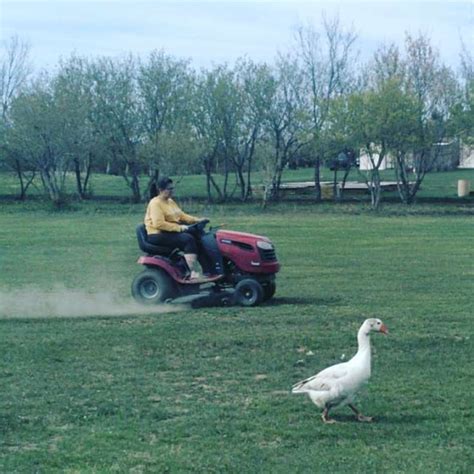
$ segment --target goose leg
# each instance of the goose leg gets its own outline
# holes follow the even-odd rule
[[[325,407],[321,415],[321,417],[324,423],[327,424],[333,424],[337,422],[333,419],[329,418],[328,411],[329,413],[329,407]]]
[[[352,404],[348,404],[348,405],[351,409],[357,416],[358,421],[363,422],[372,422],[374,418],[365,416]]]

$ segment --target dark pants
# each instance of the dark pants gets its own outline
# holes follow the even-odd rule
[[[194,236],[186,232],[160,232],[162,233],[148,235],[147,240],[152,244],[164,246],[172,248],[178,248],[186,254],[198,254],[201,265],[203,269],[204,273],[215,274],[219,275],[224,273],[223,268],[223,261],[222,256],[218,248],[215,235],[211,233],[204,234],[198,241]]]
[[[196,239],[190,234],[185,232],[162,232],[158,234],[151,234],[147,236],[147,241],[155,245],[163,246],[173,248],[178,248],[186,254],[198,254],[198,247]]]
[[[223,266],[223,259],[217,244],[215,235],[212,233],[207,233],[201,237],[201,241],[200,241],[203,252],[207,261],[207,268],[203,268],[204,272],[214,274],[220,275],[224,273]]]

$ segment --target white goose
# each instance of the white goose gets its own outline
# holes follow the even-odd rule
[[[358,350],[354,357],[347,362],[334,365],[327,368],[315,375],[294,385],[291,393],[307,393],[311,399],[318,407],[323,409],[321,417],[324,423],[336,423],[333,419],[329,418],[329,410],[335,407],[347,404],[356,414],[359,421],[368,422],[372,421],[372,417],[366,417],[352,404],[356,393],[368,380],[371,374],[371,357],[370,332],[380,332],[388,335],[388,329],[380,319],[371,318],[364,321],[358,332]]]

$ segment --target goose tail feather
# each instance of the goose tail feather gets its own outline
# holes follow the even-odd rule
[[[306,393],[307,391],[306,387],[305,386],[306,380],[304,381],[296,383],[298,384],[293,385],[291,392],[292,393],[296,394],[297,393]]]

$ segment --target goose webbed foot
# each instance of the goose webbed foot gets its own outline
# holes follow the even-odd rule
[[[336,422],[334,419],[330,418],[329,419],[328,411],[329,413],[329,408],[325,408],[322,413],[321,415],[322,421],[326,424],[335,424]]]
[[[356,415],[357,416],[357,420],[361,422],[372,422],[373,420],[373,418],[371,417],[365,416],[352,404],[347,404]]]

